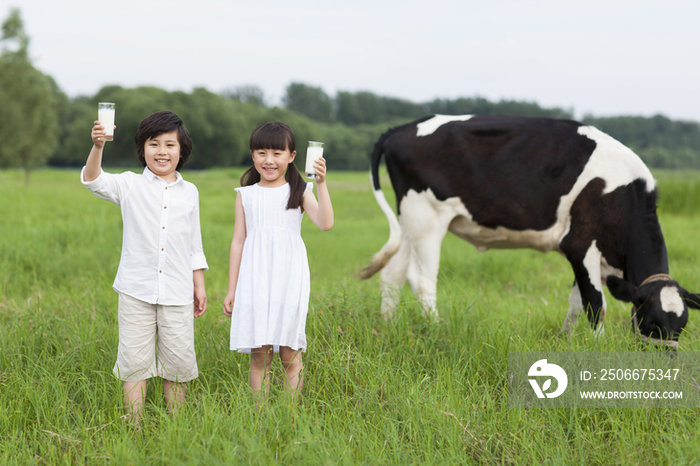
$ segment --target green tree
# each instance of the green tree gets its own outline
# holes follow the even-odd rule
[[[355,93],[341,91],[336,94],[337,120],[349,126],[364,124],[376,124],[400,118],[408,121],[430,113],[425,105],[395,98],[379,96],[370,92],[362,91]]]
[[[321,88],[309,86],[301,83],[291,83],[286,89],[286,95],[283,100],[286,108],[305,116],[313,120],[327,123],[333,121],[334,107],[333,101]]]
[[[506,100],[502,100],[498,102],[493,102],[481,97],[476,97],[472,98],[460,98],[453,100],[436,99],[426,104],[429,113],[456,115],[468,114],[477,115],[499,115],[533,117],[538,117],[561,118],[569,119],[573,118],[573,114],[572,110],[567,110],[556,107],[554,108],[543,108],[533,102],[529,102]]]
[[[22,166],[25,171],[25,183],[29,184],[31,171],[46,162],[58,145],[60,127],[58,121],[58,111],[61,93],[53,80],[33,67],[28,55],[28,38],[25,33],[19,10],[14,8],[2,26],[2,37],[3,49],[0,58],[0,142],[0,165],[5,166]]]
[[[674,121],[662,115],[655,115],[651,117],[631,116],[603,117],[599,118],[588,116],[584,117],[583,122],[591,125],[607,133],[632,149],[651,167],[673,169],[696,168],[700,167],[700,123],[689,121]]]
[[[154,87],[140,87],[133,89],[126,89],[119,86],[104,86],[95,96],[75,99],[70,106],[70,121],[66,125],[66,132],[60,153],[52,159],[52,164],[77,166],[84,163],[92,143],[89,136],[90,129],[97,116],[97,103],[103,101],[116,102],[115,139],[106,144],[103,162],[105,167],[135,168],[139,166],[134,140],[134,136],[142,120],[156,111],[167,110],[173,111],[181,117],[193,140],[193,154],[185,169],[192,169],[238,165],[249,158],[247,146],[248,140],[260,113],[268,113],[269,109],[253,104],[245,104],[199,88],[195,89],[191,94],[179,91],[170,92]]]
[[[264,104],[264,92],[258,86],[250,85],[245,85],[243,86],[238,86],[234,88],[227,88],[221,93],[224,97],[244,103],[248,103],[263,106]]]

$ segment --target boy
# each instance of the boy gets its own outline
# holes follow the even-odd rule
[[[187,382],[198,376],[194,344],[194,318],[205,314],[207,303],[203,271],[208,269],[201,238],[198,191],[194,185],[183,180],[179,171],[191,154],[192,144],[189,135],[180,118],[172,112],[160,111],[142,120],[135,137],[138,156],[144,168],[142,175],[131,172],[111,174],[102,171],[101,165],[105,141],[105,131],[99,121],[95,121],[92,131],[93,146],[81,174],[82,183],[99,198],[111,201],[120,206],[123,220],[123,242],[120,262],[113,288],[118,294],[119,344],[114,373],[123,383],[124,402],[136,423],[140,420],[147,387],[147,378],[161,376],[168,410],[175,415],[179,406],[184,402]]]

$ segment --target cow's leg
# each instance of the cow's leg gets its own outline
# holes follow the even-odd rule
[[[407,276],[409,284],[414,294],[418,299],[422,306],[424,314],[436,317],[438,315],[436,306],[437,296],[437,278],[439,269],[440,249],[442,238],[438,238],[437,235],[431,235],[430,241],[427,239],[421,239],[420,243],[415,245],[411,253]]]
[[[580,290],[576,281],[575,280],[569,298],[569,308],[562,329],[562,333],[568,334],[574,327],[580,314],[583,309],[581,294]]]
[[[413,238],[407,277],[413,292],[422,305],[424,314],[434,317],[438,317],[437,306],[437,281],[439,269],[441,244],[448,229],[449,221],[437,219],[434,223],[423,225],[420,238]]]
[[[437,317],[436,302],[436,289],[440,258],[441,244],[451,222],[458,213],[455,209],[455,202],[439,201],[429,189],[420,193],[410,190],[401,202],[400,208],[401,212],[400,223],[404,235],[402,243],[408,245],[408,267],[406,277],[413,292],[423,307],[423,313]]]
[[[568,256],[570,260],[580,292],[582,308],[586,311],[588,319],[594,329],[602,334],[602,324],[604,320],[606,312],[606,304],[602,289],[601,270],[602,253],[597,249],[596,241],[592,241],[582,260],[577,260]]]
[[[401,291],[406,280],[409,262],[410,252],[410,240],[404,236],[398,250],[384,267],[381,272],[381,310],[382,316],[386,319],[393,317],[393,311],[398,303]]]

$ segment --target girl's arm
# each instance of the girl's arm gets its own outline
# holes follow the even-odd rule
[[[104,137],[105,133],[105,128],[96,120],[92,129],[91,136],[93,142],[93,146],[89,154],[84,171],[84,181],[88,182],[96,179],[101,174],[101,168],[103,152],[105,141]]]
[[[235,206],[235,219],[233,237],[230,251],[229,274],[228,290],[223,305],[223,314],[230,317],[232,313],[240,267],[242,255],[243,247],[247,235],[245,223],[245,215],[242,203],[242,196],[240,192],[237,196]]]
[[[317,177],[316,178],[318,197],[318,202],[315,198],[312,192],[307,192],[302,201],[302,207],[314,224],[322,230],[327,231],[331,229],[334,223],[334,216],[332,204],[326,182],[326,163],[325,159],[321,157],[316,161],[314,166]]]
[[[199,317],[205,313],[207,306],[207,298],[205,288],[204,271],[202,268],[194,271],[193,270],[194,291],[194,316],[195,318]]]

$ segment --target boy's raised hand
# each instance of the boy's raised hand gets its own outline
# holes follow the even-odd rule
[[[96,120],[92,129],[91,135],[93,143],[97,148],[103,148],[105,143],[105,128],[100,122]],[[116,124],[115,127],[116,129]]]

